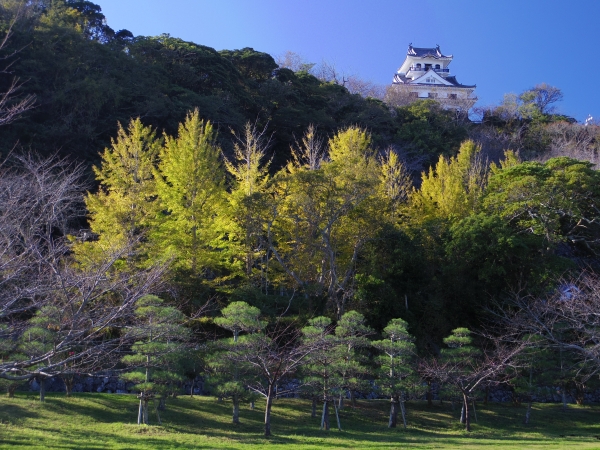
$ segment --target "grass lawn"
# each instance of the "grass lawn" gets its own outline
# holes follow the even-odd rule
[[[137,399],[132,395],[106,394],[78,394],[68,399],[62,394],[48,394],[46,402],[42,405],[33,393],[21,393],[15,399],[0,398],[0,448],[57,449],[183,449],[291,448],[316,449],[322,448],[431,449],[465,448],[470,449],[492,448],[505,449],[569,449],[573,448],[600,449],[600,406],[570,406],[569,411],[562,412],[559,405],[534,405],[530,426],[522,423],[525,407],[495,404],[477,407],[478,423],[474,423],[472,433],[465,433],[458,421],[459,410],[453,411],[449,403],[437,403],[430,407],[424,402],[408,402],[409,429],[387,429],[388,401],[360,401],[356,409],[346,406],[341,413],[342,430],[319,431],[320,418],[310,419],[310,402],[296,399],[281,399],[274,402],[272,422],[273,438],[262,438],[263,402],[257,402],[255,411],[243,406],[241,413],[241,426],[230,425],[231,407],[229,402],[219,403],[212,397],[182,397],[168,400],[167,411],[162,412],[163,426],[139,426],[135,423],[137,418]],[[151,422],[156,424],[156,416],[151,414]],[[335,414],[330,422],[335,425]]]

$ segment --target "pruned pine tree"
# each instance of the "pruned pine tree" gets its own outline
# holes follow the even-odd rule
[[[262,331],[267,323],[260,319],[260,310],[243,302],[233,302],[222,310],[222,316],[215,319],[217,325],[232,332],[234,338],[221,340],[216,346],[217,351],[213,353],[209,359],[208,364],[211,374],[211,384],[216,385],[216,389],[220,397],[228,397],[232,399],[233,407],[232,423],[239,424],[240,403],[242,399],[252,397],[252,393],[247,389],[248,380],[256,376],[256,369],[245,361],[233,360],[227,357],[227,353],[239,345],[244,345],[245,336],[241,336],[242,333],[252,334]]]
[[[372,345],[382,353],[377,359],[379,366],[379,378],[383,391],[390,396],[391,406],[388,427],[393,428],[397,426],[398,409],[400,408],[402,415],[404,427],[407,427],[404,399],[404,394],[416,372],[414,367],[415,351],[414,339],[407,331],[408,324],[403,319],[392,319],[384,329],[383,334],[385,339],[373,342]]]
[[[452,334],[443,339],[448,348],[442,350],[440,358],[445,366],[445,374],[446,380],[451,387],[457,390],[461,398],[462,404],[460,422],[465,424],[465,429],[470,432],[470,395],[474,387],[474,381],[478,379],[476,369],[479,365],[477,360],[481,358],[482,355],[480,350],[472,345],[471,331],[465,327],[452,330]]]
[[[347,349],[338,345],[339,341],[331,332],[333,328],[331,319],[321,316],[309,320],[309,325],[301,329],[305,342],[314,348],[302,368],[304,375],[304,383],[310,386],[312,391],[320,394],[323,405],[320,428],[326,430],[330,429],[329,411],[330,405],[334,406],[339,429],[341,430],[338,411],[335,399],[339,394],[342,381],[338,371],[340,361],[346,356]]]
[[[135,329],[138,339],[131,349],[131,354],[124,356],[122,362],[133,369],[123,375],[123,379],[136,383],[135,387],[139,392],[138,424],[149,424],[149,401],[160,395],[159,407],[164,408],[164,402],[168,393],[172,388],[172,384],[183,379],[182,375],[176,370],[178,357],[189,335],[188,329],[182,325],[184,317],[180,311],[173,307],[165,306],[161,299],[153,295],[149,295],[137,300],[135,314],[137,321]],[[156,411],[159,424],[161,422],[157,406]]]
[[[372,344],[367,337],[375,332],[365,324],[365,319],[363,315],[355,311],[349,311],[344,314],[338,323],[335,332],[335,336],[339,340],[340,354],[342,357],[337,365],[337,370],[341,379],[341,385],[338,408],[342,409],[344,405],[343,400],[347,391],[350,395],[352,406],[355,406],[355,393],[371,390],[371,386],[367,378],[370,372],[368,365],[368,357],[361,352]]]
[[[175,267],[185,271],[193,277],[199,277],[208,269],[214,269],[219,266],[217,254],[219,236],[215,223],[218,216],[223,214],[225,191],[225,175],[220,158],[221,151],[216,142],[216,134],[211,123],[201,120],[197,109],[187,115],[185,121],[179,125],[177,138],[165,137],[165,144],[160,151],[158,168],[153,172],[156,182],[156,191],[161,212],[151,233],[153,252],[158,252],[163,258],[173,257]]]

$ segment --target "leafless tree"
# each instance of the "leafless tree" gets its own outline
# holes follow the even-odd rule
[[[16,23],[24,13],[26,7],[25,2],[21,2],[12,14],[13,16],[9,23],[8,28],[4,36],[0,41],[0,63],[2,67],[0,70],[1,75],[12,77],[5,91],[0,94],[0,126],[9,124],[20,117],[24,113],[34,107],[35,99],[34,95],[19,96],[23,83],[18,77],[13,76],[12,67],[16,60],[16,56],[22,49],[7,51],[8,43],[13,33],[13,29]]]
[[[581,160],[585,160],[597,164],[598,160],[598,153],[600,150],[600,126],[594,125],[584,125],[563,121],[548,124],[546,131],[550,138],[550,142],[548,152],[543,154],[540,159],[544,161],[553,157],[564,156]]]
[[[395,85],[390,85],[386,88],[383,100],[386,104],[391,107],[400,107],[409,105],[418,99],[412,94],[407,86]]]
[[[249,365],[254,368],[257,376],[254,382],[249,382],[247,387],[252,391],[264,397],[266,401],[264,423],[264,436],[271,436],[271,413],[273,401],[277,396],[291,394],[297,390],[299,386],[284,387],[285,382],[290,380],[304,362],[308,355],[315,350],[315,343],[302,341],[300,331],[293,326],[296,324],[284,324],[278,322],[261,333],[257,333],[248,336],[236,346],[232,346],[225,356],[235,362]]]
[[[292,153],[295,163],[299,166],[305,166],[312,170],[316,170],[320,168],[321,162],[325,159],[326,155],[324,139],[317,134],[317,127],[313,124],[310,123],[300,142],[296,141],[295,146],[291,148]]]
[[[310,73],[315,65],[314,63],[310,63],[301,55],[295,52],[291,51],[287,51],[282,55],[280,55],[275,58],[276,62],[280,68],[286,68],[291,70],[295,72],[304,71]]]
[[[419,372],[425,380],[436,380],[442,384],[449,384],[461,393],[464,416],[461,416],[461,420],[465,425],[465,431],[471,431],[471,420],[468,406],[472,404],[474,391],[485,385],[498,384],[503,382],[514,374],[514,370],[519,363],[518,356],[526,346],[526,341],[506,343],[496,337],[488,341],[489,346],[477,357],[449,358],[451,359],[438,358],[422,359],[419,365]]]
[[[354,94],[358,94],[365,98],[369,97],[377,99],[382,99],[385,97],[386,89],[382,86],[361,78],[355,75],[349,75],[345,80],[344,86],[347,88],[350,93]]]
[[[84,213],[82,195],[81,168],[55,158],[41,159],[28,155],[19,158],[12,166],[3,165],[0,180],[0,340],[3,356],[0,366],[0,378],[16,380],[37,377],[42,380],[66,372],[87,372],[112,366],[118,362],[123,348],[135,341],[136,334],[131,326],[135,319],[134,310],[136,301],[145,295],[160,290],[163,280],[164,266],[156,266],[143,270],[130,271],[122,268],[121,261],[132,252],[132,248],[105,249],[91,261],[75,261],[70,251],[71,241],[77,233],[76,222]]]
[[[538,336],[547,346],[573,353],[585,369],[597,374],[600,370],[600,280],[597,274],[583,273],[579,278],[571,280],[567,279],[562,281],[554,292],[547,296],[534,297],[515,294],[513,298],[511,311],[502,313],[502,317],[505,323],[513,329],[515,336],[524,335]]]
[[[43,160],[31,155],[25,155],[3,163],[0,172],[0,319],[19,313],[25,313],[38,306],[41,295],[46,288],[45,283],[39,282],[46,276],[45,263],[59,261],[68,251],[68,242],[66,237],[72,230],[73,223],[84,216],[82,172],[82,166],[73,166],[62,160],[54,158]]]

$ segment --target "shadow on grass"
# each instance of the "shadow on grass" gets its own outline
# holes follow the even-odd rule
[[[205,397],[168,399],[166,411],[160,413],[164,426],[136,426],[138,402],[134,395],[114,394],[77,394],[71,398],[52,393],[44,405],[27,398],[0,401],[0,418],[11,417],[16,421],[11,433],[3,432],[2,445],[29,447],[25,444],[33,439],[28,432],[33,430],[43,435],[44,445],[39,448],[79,448],[96,449],[113,447],[124,448],[237,448],[241,445],[276,445],[343,448],[352,447],[396,448],[400,443],[412,446],[430,445],[434,442],[457,444],[472,442],[480,447],[535,443],[541,440],[556,442],[598,442],[594,436],[600,434],[595,418],[598,408],[574,407],[564,413],[555,405],[535,405],[532,415],[532,424],[522,424],[525,408],[505,405],[479,405],[477,412],[479,423],[473,425],[473,433],[464,432],[458,421],[459,411],[452,411],[450,404],[428,406],[425,402],[409,402],[407,406],[409,429],[405,431],[401,425],[395,429],[387,429],[389,401],[362,401],[355,409],[347,406],[341,411],[342,432],[336,429],[335,414],[331,415],[332,431],[319,430],[320,413],[316,419],[310,417],[310,401],[294,399],[276,400],[273,407],[272,424],[273,437],[267,439],[263,437],[264,402],[258,402],[255,411],[243,406],[241,412],[241,425],[231,424],[231,403],[218,401]],[[151,423],[156,423],[156,417],[151,410]]]

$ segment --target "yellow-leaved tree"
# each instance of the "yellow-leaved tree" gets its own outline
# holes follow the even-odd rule
[[[358,127],[350,127],[339,132],[328,141],[327,152],[322,158],[298,157],[283,171],[278,174],[274,181],[274,212],[268,225],[269,249],[273,254],[280,268],[294,288],[302,290],[306,297],[325,296],[329,305],[339,318],[344,314],[347,303],[351,298],[357,259],[365,243],[375,237],[384,224],[387,199],[382,196],[381,181],[381,166],[375,155],[369,133]],[[321,153],[311,140],[313,130],[309,130],[298,153],[307,156]]]
[[[452,221],[461,219],[474,212],[478,206],[484,191],[487,178],[487,165],[480,155],[481,147],[474,142],[469,140],[462,144],[456,156],[448,158],[441,156],[435,167],[430,168],[428,173],[423,173],[421,187],[411,195],[411,202],[419,221],[435,219],[448,220]]]
[[[105,149],[101,156],[102,161],[99,167],[94,166],[93,170],[100,185],[97,193],[88,193],[85,200],[89,215],[89,222],[92,233],[96,235],[98,240],[83,242],[75,246],[78,259],[82,262],[106,251],[127,246],[138,249],[142,246],[151,224],[155,219],[157,208],[155,182],[153,172],[161,145],[161,141],[151,127],[145,127],[139,118],[131,121],[126,129],[119,124],[117,138],[112,140],[111,147]]]
[[[160,152],[158,168],[154,172],[160,213],[151,234],[152,250],[159,258],[173,257],[175,267],[186,271],[196,278],[206,269],[219,267],[219,235],[216,225],[218,216],[223,214],[225,191],[225,175],[220,158],[221,152],[215,141],[216,136],[211,123],[200,119],[198,109],[188,114],[184,122],[180,124],[176,138],[165,136],[165,144]]]

